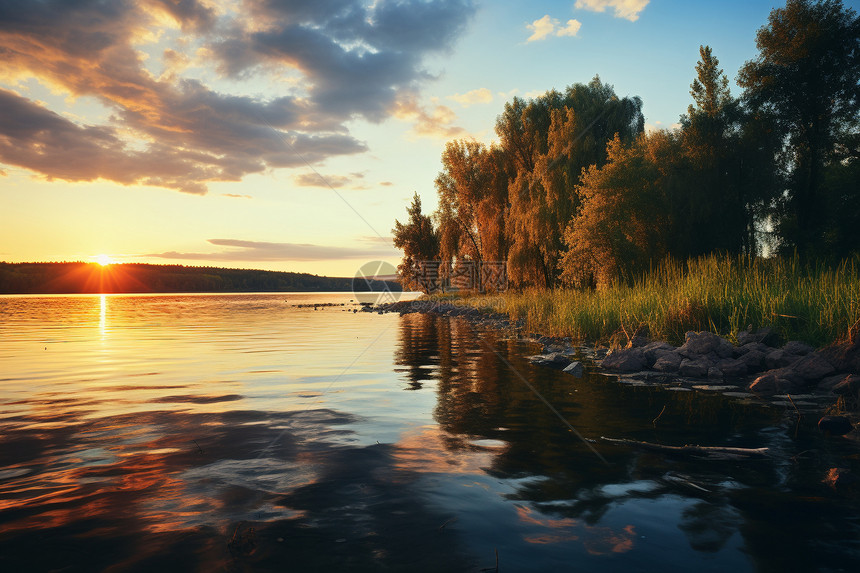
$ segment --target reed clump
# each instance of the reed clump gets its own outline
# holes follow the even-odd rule
[[[739,331],[769,326],[785,340],[800,340],[818,347],[853,336],[860,321],[860,256],[845,260],[838,265],[802,264],[798,258],[761,258],[720,256],[714,255],[684,262],[666,260],[632,281],[617,282],[603,289],[591,290],[567,289],[509,291],[500,295],[465,296],[464,303],[506,314],[513,319],[524,319],[528,330],[554,336],[565,336],[593,342],[612,343],[646,325],[651,337],[679,344],[688,330],[707,330],[735,340]]]

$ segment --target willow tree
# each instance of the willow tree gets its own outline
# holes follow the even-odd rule
[[[823,191],[826,166],[834,161],[841,143],[856,135],[858,114],[860,110],[860,19],[853,9],[844,8],[840,0],[788,0],[785,7],[775,9],[770,13],[767,25],[759,29],[756,38],[759,56],[743,65],[737,81],[745,90],[744,97],[750,108],[771,115],[785,140],[783,155],[790,172],[787,200],[780,224],[785,246],[810,254],[821,253],[827,229],[827,214]]]
[[[507,253],[505,223],[508,171],[504,157],[500,149],[495,147],[488,148],[480,142],[462,139],[449,142],[442,155],[442,169],[435,181],[439,197],[439,209],[436,214],[440,237],[440,256],[448,270],[459,261],[496,261],[505,260]]]
[[[568,87],[564,94],[552,90],[526,104],[516,98],[497,120],[496,130],[506,154],[510,157],[515,170],[510,182],[508,195],[510,206],[507,229],[509,236],[508,277],[515,284],[554,287],[558,278],[558,261],[563,249],[563,232],[569,221],[577,212],[580,201],[576,191],[582,170],[592,165],[601,166],[606,160],[606,143],[617,135],[621,141],[630,141],[645,128],[639,97],[619,99],[611,85],[604,84],[596,76],[588,85],[578,84]]]

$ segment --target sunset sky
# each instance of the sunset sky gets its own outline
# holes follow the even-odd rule
[[[414,190],[421,194],[427,211],[436,208],[435,180],[445,140],[469,136],[491,144],[495,119],[512,96],[528,97],[591,79],[596,73],[621,96],[641,96],[648,128],[671,127],[686,110],[700,43],[711,45],[738,96],[735,78],[740,65],[756,56],[755,33],[779,1],[593,0],[515,2],[456,0],[104,0],[0,1],[0,262],[95,260],[103,254],[118,262],[146,262],[298,271],[349,277],[366,261],[400,259],[389,238],[396,217],[403,220]]]

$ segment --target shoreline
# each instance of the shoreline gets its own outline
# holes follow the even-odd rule
[[[524,332],[525,320],[514,321],[507,315],[480,309],[460,300],[418,300],[365,305],[363,312],[411,314],[420,313],[464,319],[479,327],[515,335],[519,339],[541,345],[541,353],[524,357],[535,365],[564,371],[577,378],[589,371],[612,377],[619,383],[637,386],[661,387],[670,391],[693,391],[716,392],[741,401],[784,408],[797,414],[824,415],[834,412],[854,424],[860,421],[860,340],[830,345],[817,350],[801,342],[790,341],[779,347],[777,338],[770,329],[738,333],[739,345],[734,345],[724,338],[706,331],[686,333],[684,344],[677,347],[666,342],[649,338],[647,331],[629,334],[627,347],[613,349],[571,339]]]

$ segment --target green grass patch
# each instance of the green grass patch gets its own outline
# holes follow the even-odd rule
[[[770,326],[786,340],[801,340],[817,347],[848,338],[860,323],[860,258],[855,257],[835,266],[802,264],[796,259],[710,256],[686,262],[666,261],[631,283],[619,283],[598,291],[566,289],[546,290],[530,289],[498,295],[474,295],[462,297],[466,304],[507,314],[513,319],[525,318],[527,330],[554,336],[569,336],[576,339],[609,344],[627,343],[626,337],[646,325],[652,337],[679,344],[688,330],[708,330],[735,340],[740,330]]]

